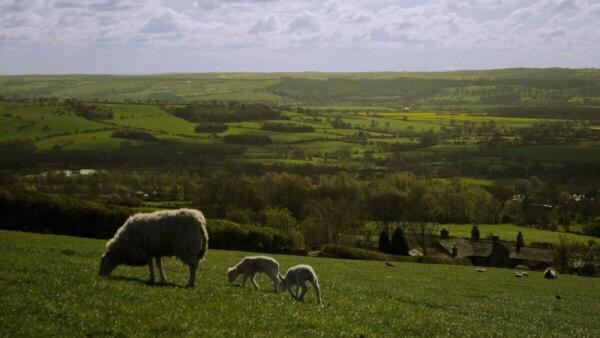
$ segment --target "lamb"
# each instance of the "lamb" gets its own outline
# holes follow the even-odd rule
[[[297,265],[288,269],[280,284],[281,286],[281,291],[285,291],[287,289],[293,298],[301,301],[308,290],[306,283],[307,281],[311,283],[316,293],[318,303],[322,304],[320,285],[319,287],[318,279],[314,270],[310,265]],[[292,288],[293,286],[297,286],[293,292]],[[301,292],[298,291],[300,287]]]
[[[547,268],[546,268],[543,274],[544,278],[549,279],[555,279],[558,277],[557,273],[553,268],[549,267]]]
[[[166,280],[162,266],[162,257],[175,256],[189,267],[189,276],[187,288],[194,287],[197,268],[199,263],[205,256],[208,245],[208,236],[205,219],[201,211],[190,209],[180,209],[176,210],[158,211],[150,213],[139,213],[132,216],[120,227],[113,238],[107,243],[105,252],[101,259],[99,275],[108,276],[118,265],[142,266],[147,264],[150,274],[150,284],[155,282],[153,266],[153,258],[158,269],[161,283],[165,284]]]
[[[273,258],[265,256],[250,256],[242,259],[238,264],[227,271],[229,283],[232,283],[240,274],[244,275],[242,287],[245,287],[246,280],[250,277],[255,288],[258,289],[258,285],[255,279],[257,273],[264,273],[273,281],[275,293],[279,290],[279,280],[283,277],[279,273],[279,263]]]

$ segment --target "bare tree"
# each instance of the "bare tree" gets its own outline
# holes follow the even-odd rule
[[[418,244],[422,249],[423,255],[427,256],[429,254],[430,248],[432,248],[436,241],[437,225],[434,223],[423,221],[419,221],[411,224],[411,231],[414,235]]]

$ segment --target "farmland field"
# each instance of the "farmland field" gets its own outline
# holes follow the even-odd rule
[[[146,284],[147,268],[119,268],[108,278],[97,277],[97,269],[104,241],[59,236],[0,231],[0,267],[3,272],[0,276],[0,336],[78,336],[82,335],[137,336],[365,336],[370,337],[393,336],[568,336],[589,337],[596,336],[600,329],[596,316],[600,299],[600,284],[594,279],[565,275],[556,280],[544,280],[539,272],[531,272],[529,278],[515,279],[510,270],[489,268],[486,273],[475,273],[472,267],[394,263],[394,267],[388,267],[382,262],[355,261],[276,255],[283,269],[301,262],[312,264],[319,275],[324,301],[323,306],[316,305],[313,291],[308,292],[305,303],[293,301],[286,293],[274,294],[265,276],[259,276],[260,291],[226,284],[225,270],[248,253],[229,251],[209,250],[206,260],[200,266],[196,288],[188,291],[175,285],[183,285],[187,277],[186,267],[172,259],[167,259],[165,269],[170,284],[161,287]]]
[[[491,234],[495,236],[499,236],[501,240],[510,241],[515,241],[518,231],[522,232],[526,244],[529,244],[533,242],[558,243],[560,238],[563,237],[568,240],[587,241],[595,239],[593,237],[572,233],[570,233],[551,231],[519,226],[512,224],[502,224],[484,225],[478,224],[481,236],[486,237]],[[451,236],[470,238],[470,234],[472,225],[462,224],[445,224],[438,227],[445,228],[450,231]]]
[[[381,161],[399,156],[410,161],[417,161],[433,170],[447,163],[452,153],[472,156],[471,162],[480,166],[495,162],[496,168],[506,168],[513,161],[519,161],[523,158],[550,166],[575,161],[598,162],[598,148],[596,140],[578,142],[567,145],[524,145],[511,143],[517,130],[530,127],[543,120],[537,118],[517,117],[501,117],[463,113],[390,111],[380,112],[365,110],[350,111],[331,109],[308,113],[303,111],[283,110],[281,119],[272,120],[228,122],[226,131],[214,133],[198,133],[194,131],[196,124],[185,120],[172,114],[167,106],[156,104],[98,103],[98,107],[112,111],[112,118],[103,120],[92,120],[76,115],[63,105],[50,103],[41,104],[6,101],[0,103],[0,140],[31,139],[40,151],[57,150],[87,150],[114,151],[131,146],[154,145],[151,141],[140,139],[125,139],[112,137],[113,131],[123,129],[137,129],[153,135],[155,139],[172,144],[211,144],[217,146],[223,144],[223,137],[230,135],[261,135],[269,138],[273,144],[257,146],[247,145],[246,155],[240,156],[235,160],[251,163],[262,158],[264,163],[288,165],[295,159],[299,163],[356,168],[378,168],[377,160]],[[490,128],[508,135],[503,140],[509,144],[488,155],[476,155],[482,143],[489,143],[492,133],[481,128]],[[311,126],[315,130],[292,133],[261,129],[263,123],[289,123]],[[422,135],[428,133],[437,134],[435,144],[420,144]],[[472,184],[478,179],[486,186],[485,177],[470,177]],[[368,152],[370,157],[366,162],[364,156]],[[555,123],[568,122],[555,119]]]

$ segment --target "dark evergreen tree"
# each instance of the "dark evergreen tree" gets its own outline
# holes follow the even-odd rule
[[[380,234],[378,246],[380,251],[386,253],[390,252],[391,243],[390,242],[390,238],[388,232],[384,229]]]
[[[398,255],[408,256],[409,252],[409,247],[406,238],[402,229],[398,227],[394,230],[391,241],[390,253]]]
[[[477,226],[474,225],[472,228],[471,233],[471,240],[474,241],[479,241],[480,237],[480,232]]]
[[[516,250],[517,254],[519,254],[521,250],[521,249],[524,245],[524,241],[523,236],[521,231],[519,231],[517,236],[516,243]]]

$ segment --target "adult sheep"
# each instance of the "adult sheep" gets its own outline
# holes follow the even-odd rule
[[[106,250],[101,259],[99,275],[107,276],[119,265],[141,266],[148,265],[150,276],[150,283],[154,283],[153,259],[155,260],[160,276],[161,284],[166,281],[162,266],[162,257],[175,256],[189,267],[188,289],[194,287],[196,271],[199,263],[206,254],[208,243],[208,237],[205,218],[200,211],[191,209],[180,209],[178,210],[157,211],[150,213],[139,213],[132,216],[120,227],[113,238],[106,244]]]

